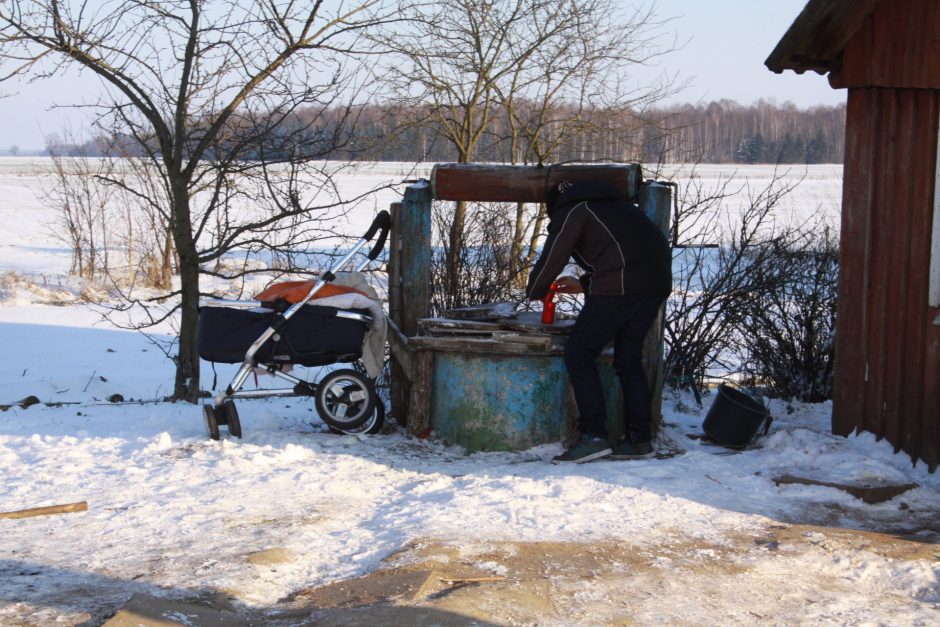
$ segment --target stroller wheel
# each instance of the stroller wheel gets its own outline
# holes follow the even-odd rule
[[[221,413],[225,414],[229,433],[233,436],[239,438],[243,437],[238,412],[233,400],[230,399],[223,402],[221,409]]]
[[[206,404],[203,409],[204,411],[204,418],[205,424],[209,437],[213,440],[220,440],[220,435],[219,426],[215,409],[211,404]]]
[[[359,428],[371,418],[375,412],[376,398],[373,388],[366,377],[352,369],[334,370],[326,375],[317,388],[315,399],[316,408],[322,420],[330,427],[343,431]]]
[[[331,426],[330,431],[335,434],[354,435],[373,435],[381,432],[384,425],[386,413],[384,405],[381,400],[377,400],[374,411],[367,421],[357,428],[349,429],[338,429]]]

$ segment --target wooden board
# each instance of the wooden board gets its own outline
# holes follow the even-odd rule
[[[774,477],[773,480],[776,485],[790,485],[794,484],[835,488],[846,492],[870,504],[882,503],[919,486],[915,483],[868,485],[860,485],[830,482],[786,474],[781,476]]]
[[[418,326],[420,335],[457,335],[464,334],[489,335],[496,331],[500,330],[499,324],[495,322],[484,321],[480,320],[462,320],[443,318],[427,318],[419,320]]]
[[[461,353],[484,354],[493,356],[529,354],[534,355],[545,355],[562,354],[564,349],[563,336],[520,336],[513,338],[508,337],[458,336],[445,337],[425,336],[416,336],[408,339],[410,348],[417,353],[427,351],[438,351],[446,353]]]
[[[0,518],[9,519],[15,519],[56,514],[82,512],[87,511],[88,507],[86,501],[25,509],[7,512],[0,512]]]
[[[502,329],[528,332],[533,333],[540,333],[558,335],[568,335],[575,324],[575,320],[566,320],[556,319],[552,325],[541,324],[541,312],[520,312],[515,318],[500,320],[499,325]]]
[[[453,320],[472,320],[493,321],[505,318],[515,317],[516,313],[516,303],[508,302],[497,302],[495,303],[487,303],[445,310],[443,313],[443,318]]]
[[[544,346],[557,342],[557,336],[569,334],[575,320],[557,320],[553,325],[543,325],[540,320],[541,312],[521,312],[514,317],[501,319],[496,322],[469,320],[455,320],[444,318],[428,318],[419,321],[419,333],[423,336],[447,338],[490,339],[497,341],[513,342]]]

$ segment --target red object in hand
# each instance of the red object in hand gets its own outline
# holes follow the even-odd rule
[[[541,322],[544,324],[554,324],[555,310],[556,305],[554,301],[554,297],[558,289],[558,284],[555,282],[551,282],[548,293],[542,298],[543,308],[541,318]]]

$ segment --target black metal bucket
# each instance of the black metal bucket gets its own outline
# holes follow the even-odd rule
[[[743,447],[749,444],[763,425],[765,435],[769,430],[772,420],[769,410],[761,401],[738,389],[722,383],[718,388],[717,395],[711,406],[703,424],[703,429],[709,438],[720,444],[731,447]]]

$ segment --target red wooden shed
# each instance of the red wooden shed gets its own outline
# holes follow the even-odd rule
[[[811,70],[828,76],[831,87],[848,89],[840,264],[840,279],[836,332],[833,432],[844,435],[863,429],[884,438],[935,470],[940,459],[940,212],[938,153],[938,128],[940,124],[940,0],[810,0],[765,63],[774,72]]]

